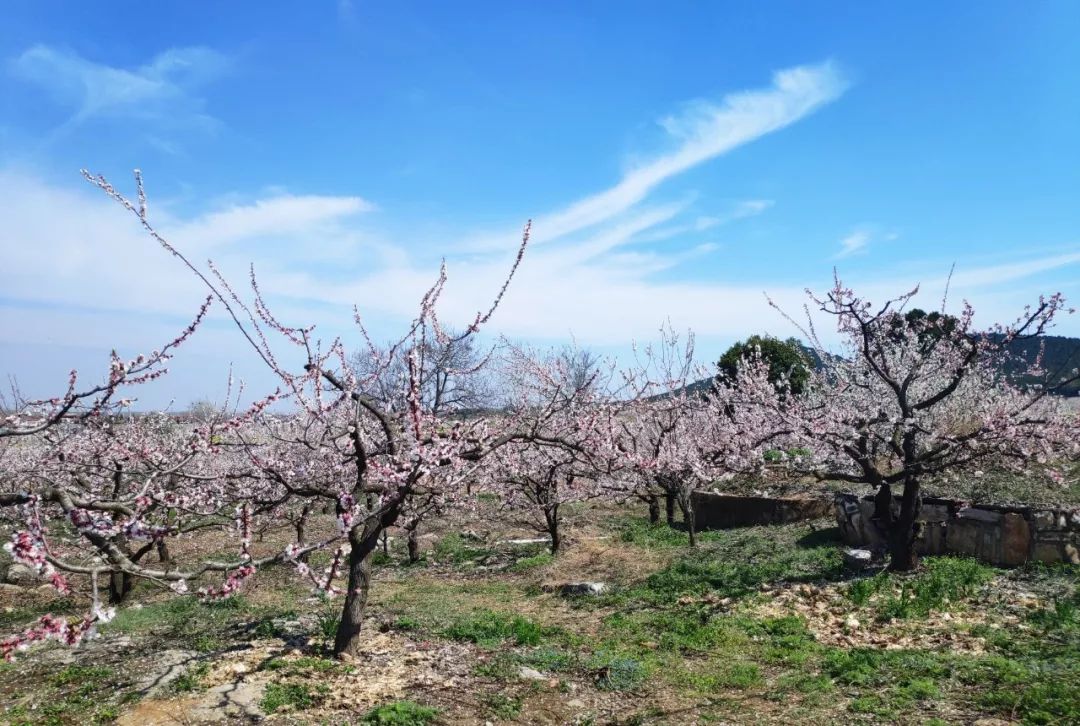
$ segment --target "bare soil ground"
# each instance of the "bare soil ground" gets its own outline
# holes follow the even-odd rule
[[[540,545],[510,543],[536,534],[505,524],[494,501],[484,501],[477,512],[426,531],[423,563],[405,563],[403,542],[393,539],[378,563],[362,656],[350,663],[330,659],[327,648],[340,602],[319,600],[285,567],[261,573],[239,596],[213,605],[141,585],[99,638],[73,650],[49,645],[0,668],[0,722],[15,724],[178,724],[217,723],[393,724],[982,723],[1080,723],[1080,571],[1075,567],[1030,567],[1006,572],[952,557],[928,561],[921,572],[903,576],[845,572],[833,523],[825,521],[704,533],[699,548],[689,549],[680,530],[646,524],[636,508],[592,505],[571,509],[564,552],[552,559]],[[47,588],[4,588],[0,593],[0,633],[16,631],[46,611],[79,613],[86,594],[57,600]],[[554,586],[585,581],[606,584],[600,596],[563,597]],[[182,545],[204,552],[227,552],[230,540],[209,534]],[[280,546],[284,533],[270,533],[256,546],[269,552]]]

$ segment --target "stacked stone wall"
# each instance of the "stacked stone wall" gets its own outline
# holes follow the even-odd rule
[[[697,529],[719,529],[746,526],[777,524],[829,516],[832,506],[827,498],[775,497],[741,496],[702,491],[697,491],[692,495]]]
[[[971,505],[955,500],[924,498],[920,518],[922,525],[917,547],[922,554],[955,554],[972,556],[994,565],[1015,566],[1030,561],[1049,563],[1068,562],[1080,565],[1080,509],[990,505]],[[851,546],[874,548],[884,548],[882,533],[873,520],[874,504],[872,496],[860,497],[854,494],[838,493],[835,499],[835,513],[844,541]]]

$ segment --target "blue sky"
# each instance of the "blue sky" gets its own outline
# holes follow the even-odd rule
[[[804,287],[827,287],[833,270],[877,299],[922,281],[934,306],[950,264],[957,263],[953,298],[971,298],[985,324],[1008,318],[1040,293],[1058,291],[1080,299],[1080,139],[1080,5],[1071,2],[951,3],[368,3],[124,3],[7,2],[0,37],[0,189],[5,221],[0,230],[0,369],[36,395],[55,391],[72,365],[93,378],[114,346],[126,354],[157,347],[196,309],[202,292],[171,260],[140,236],[131,219],[78,178],[83,166],[130,190],[131,168],[145,171],[154,222],[195,259],[211,257],[242,285],[247,262],[255,262],[265,291],[284,318],[356,339],[349,323],[354,302],[380,335],[391,334],[446,256],[450,272],[446,316],[464,321],[496,291],[524,219],[535,219],[536,242],[490,331],[546,345],[570,339],[614,354],[651,337],[665,318],[697,332],[701,358],[713,358],[735,339],[762,330],[787,336],[795,331],[765,304],[762,291],[796,310]],[[176,360],[169,386],[143,396],[147,405],[219,393],[230,361],[255,389],[270,382],[221,319],[214,319]],[[1080,323],[1068,319],[1059,332],[1080,335]]]

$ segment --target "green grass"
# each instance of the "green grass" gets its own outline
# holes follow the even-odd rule
[[[287,707],[293,710],[304,710],[315,705],[319,697],[310,685],[298,683],[268,683],[259,707],[266,713],[270,714]]]
[[[549,688],[520,674],[525,666],[560,681],[622,694],[602,697],[627,706],[624,715],[595,723],[654,723],[672,715],[642,710],[657,691],[694,706],[696,718],[742,723],[757,718],[751,705],[768,701],[771,714],[792,723],[941,723],[990,717],[1029,724],[1080,724],[1080,567],[1031,565],[1003,572],[963,558],[927,558],[921,571],[904,575],[888,573],[851,581],[845,576],[833,527],[796,524],[703,533],[698,549],[687,549],[685,533],[635,519],[610,519],[620,546],[649,555],[641,559],[661,564],[603,597],[567,600],[540,593],[535,577],[482,576],[439,569],[393,576],[372,590],[372,609],[395,624],[396,636],[418,641],[441,637],[480,645],[475,673],[484,687],[470,699],[477,711],[465,717],[480,720],[532,720],[527,691]],[[953,627],[969,643],[981,637],[985,653],[949,648],[836,647],[816,640],[798,613],[766,618],[758,608],[770,598],[768,586],[805,582],[839,587],[864,625],[850,633],[859,638],[869,628],[899,636]],[[274,615],[294,619],[297,613],[260,606],[242,598],[206,606],[191,598],[179,599],[125,611],[104,630],[207,646],[275,632]],[[119,696],[102,701],[100,693],[123,694],[124,668],[94,664],[58,671],[35,681],[43,694],[35,709],[3,714],[13,723],[88,723],[108,718],[120,705]],[[265,693],[267,713],[311,709],[321,701],[320,678],[353,670],[347,665],[311,655],[271,659],[263,666],[277,681]],[[362,717],[365,724],[429,724],[439,719],[436,709],[406,701],[382,705]],[[484,552],[458,536],[450,536],[439,561],[466,565]],[[337,626],[338,604],[331,602],[300,614],[321,616],[317,631],[330,638]],[[935,612],[976,611],[987,625],[937,618]],[[196,667],[173,683],[176,691],[200,688],[200,671]],[[516,571],[529,571],[550,561],[542,554],[517,560]],[[1033,593],[1040,606],[1019,606],[1016,593]],[[0,680],[22,676],[6,668]]]
[[[186,693],[202,689],[202,678],[206,676],[210,669],[210,664],[205,662],[188,669],[172,681],[171,686],[172,690],[177,693]]]
[[[650,523],[645,519],[637,517],[625,517],[615,521],[614,528],[618,537],[622,542],[652,549],[661,549],[681,547],[687,547],[687,534],[662,522]],[[718,532],[704,531],[697,534],[701,543],[713,541],[717,538]]]
[[[316,615],[316,629],[318,634],[323,638],[327,640],[333,640],[335,637],[340,625],[340,614],[339,610],[328,607]]]
[[[470,564],[493,555],[493,550],[467,542],[459,533],[450,533],[439,540],[432,551],[431,556],[435,561],[459,566]]]
[[[686,596],[699,597],[703,596],[740,598],[758,591],[765,584],[781,582],[797,582],[839,579],[843,573],[842,557],[837,548],[828,540],[820,544],[813,540],[809,546],[782,547],[761,528],[754,528],[715,532],[691,554],[680,556],[668,566],[652,574],[641,584],[604,598],[607,604],[624,604],[635,601],[650,606],[669,605]]]
[[[61,686],[78,683],[84,688],[89,687],[96,688],[101,681],[112,676],[114,672],[112,668],[102,666],[70,665],[53,675],[50,680],[54,685]]]
[[[461,617],[444,629],[442,635],[451,639],[472,642],[482,646],[495,647],[507,640],[519,645],[538,645],[548,633],[540,624],[523,617],[490,610],[480,610]]]
[[[24,627],[46,614],[51,613],[58,616],[63,615],[74,615],[82,613],[80,606],[74,599],[65,597],[42,603],[35,603],[20,607],[13,607],[9,610],[0,609],[0,631],[14,630],[20,627]]]
[[[604,690],[619,691],[632,691],[643,685],[651,674],[653,669],[649,664],[630,656],[613,651],[598,650],[588,663],[588,670],[595,672],[595,680],[597,687]]]
[[[425,726],[435,720],[438,715],[438,709],[421,705],[411,701],[398,701],[392,703],[381,705],[367,712],[362,719],[362,723],[371,726]]]
[[[872,606],[879,620],[927,618],[934,611],[944,610],[976,594],[981,587],[994,578],[998,571],[973,559],[958,557],[934,557],[925,559],[923,570],[913,575],[897,575],[885,572],[852,583],[847,589],[848,598],[857,606]]]
[[[513,572],[519,573],[546,566],[554,562],[554,556],[548,552],[544,552],[533,556],[519,559],[509,568]]]
[[[1077,586],[1073,594],[1055,598],[1050,606],[1036,610],[1028,615],[1028,622],[1041,631],[1047,634],[1057,633],[1070,636],[1074,638],[1080,638],[1080,586]]]
[[[44,677],[33,677],[31,687],[36,697],[32,706],[19,705],[0,712],[6,719],[5,723],[16,725],[43,724],[47,726],[59,726],[63,724],[102,724],[112,722],[117,716],[126,693],[122,690],[123,676],[112,667],[97,665],[72,664]]]
[[[500,693],[486,695],[482,700],[490,715],[500,719],[512,720],[517,718],[520,714],[522,709],[522,699],[519,697],[513,697]]]
[[[146,605],[140,608],[127,607],[119,610],[115,619],[101,628],[103,633],[143,634],[175,641],[200,652],[216,651],[228,646],[232,636],[232,629],[253,617],[267,617],[276,615],[276,611],[254,606],[242,596],[234,596],[221,601],[202,602],[194,596],[184,596]]]

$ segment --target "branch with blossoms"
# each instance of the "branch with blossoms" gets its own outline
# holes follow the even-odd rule
[[[165,364],[172,358],[172,352],[190,338],[204,319],[212,301],[208,296],[191,323],[175,338],[148,355],[142,355],[125,362],[115,351],[111,352],[108,377],[100,383],[81,388],[78,372],[74,369],[70,372],[66,389],[62,395],[46,399],[25,399],[15,387],[12,391],[12,401],[6,402],[0,396],[0,439],[36,435],[65,421],[76,421],[113,414],[131,406],[131,399],[113,400],[121,389],[148,383],[168,373]]]

